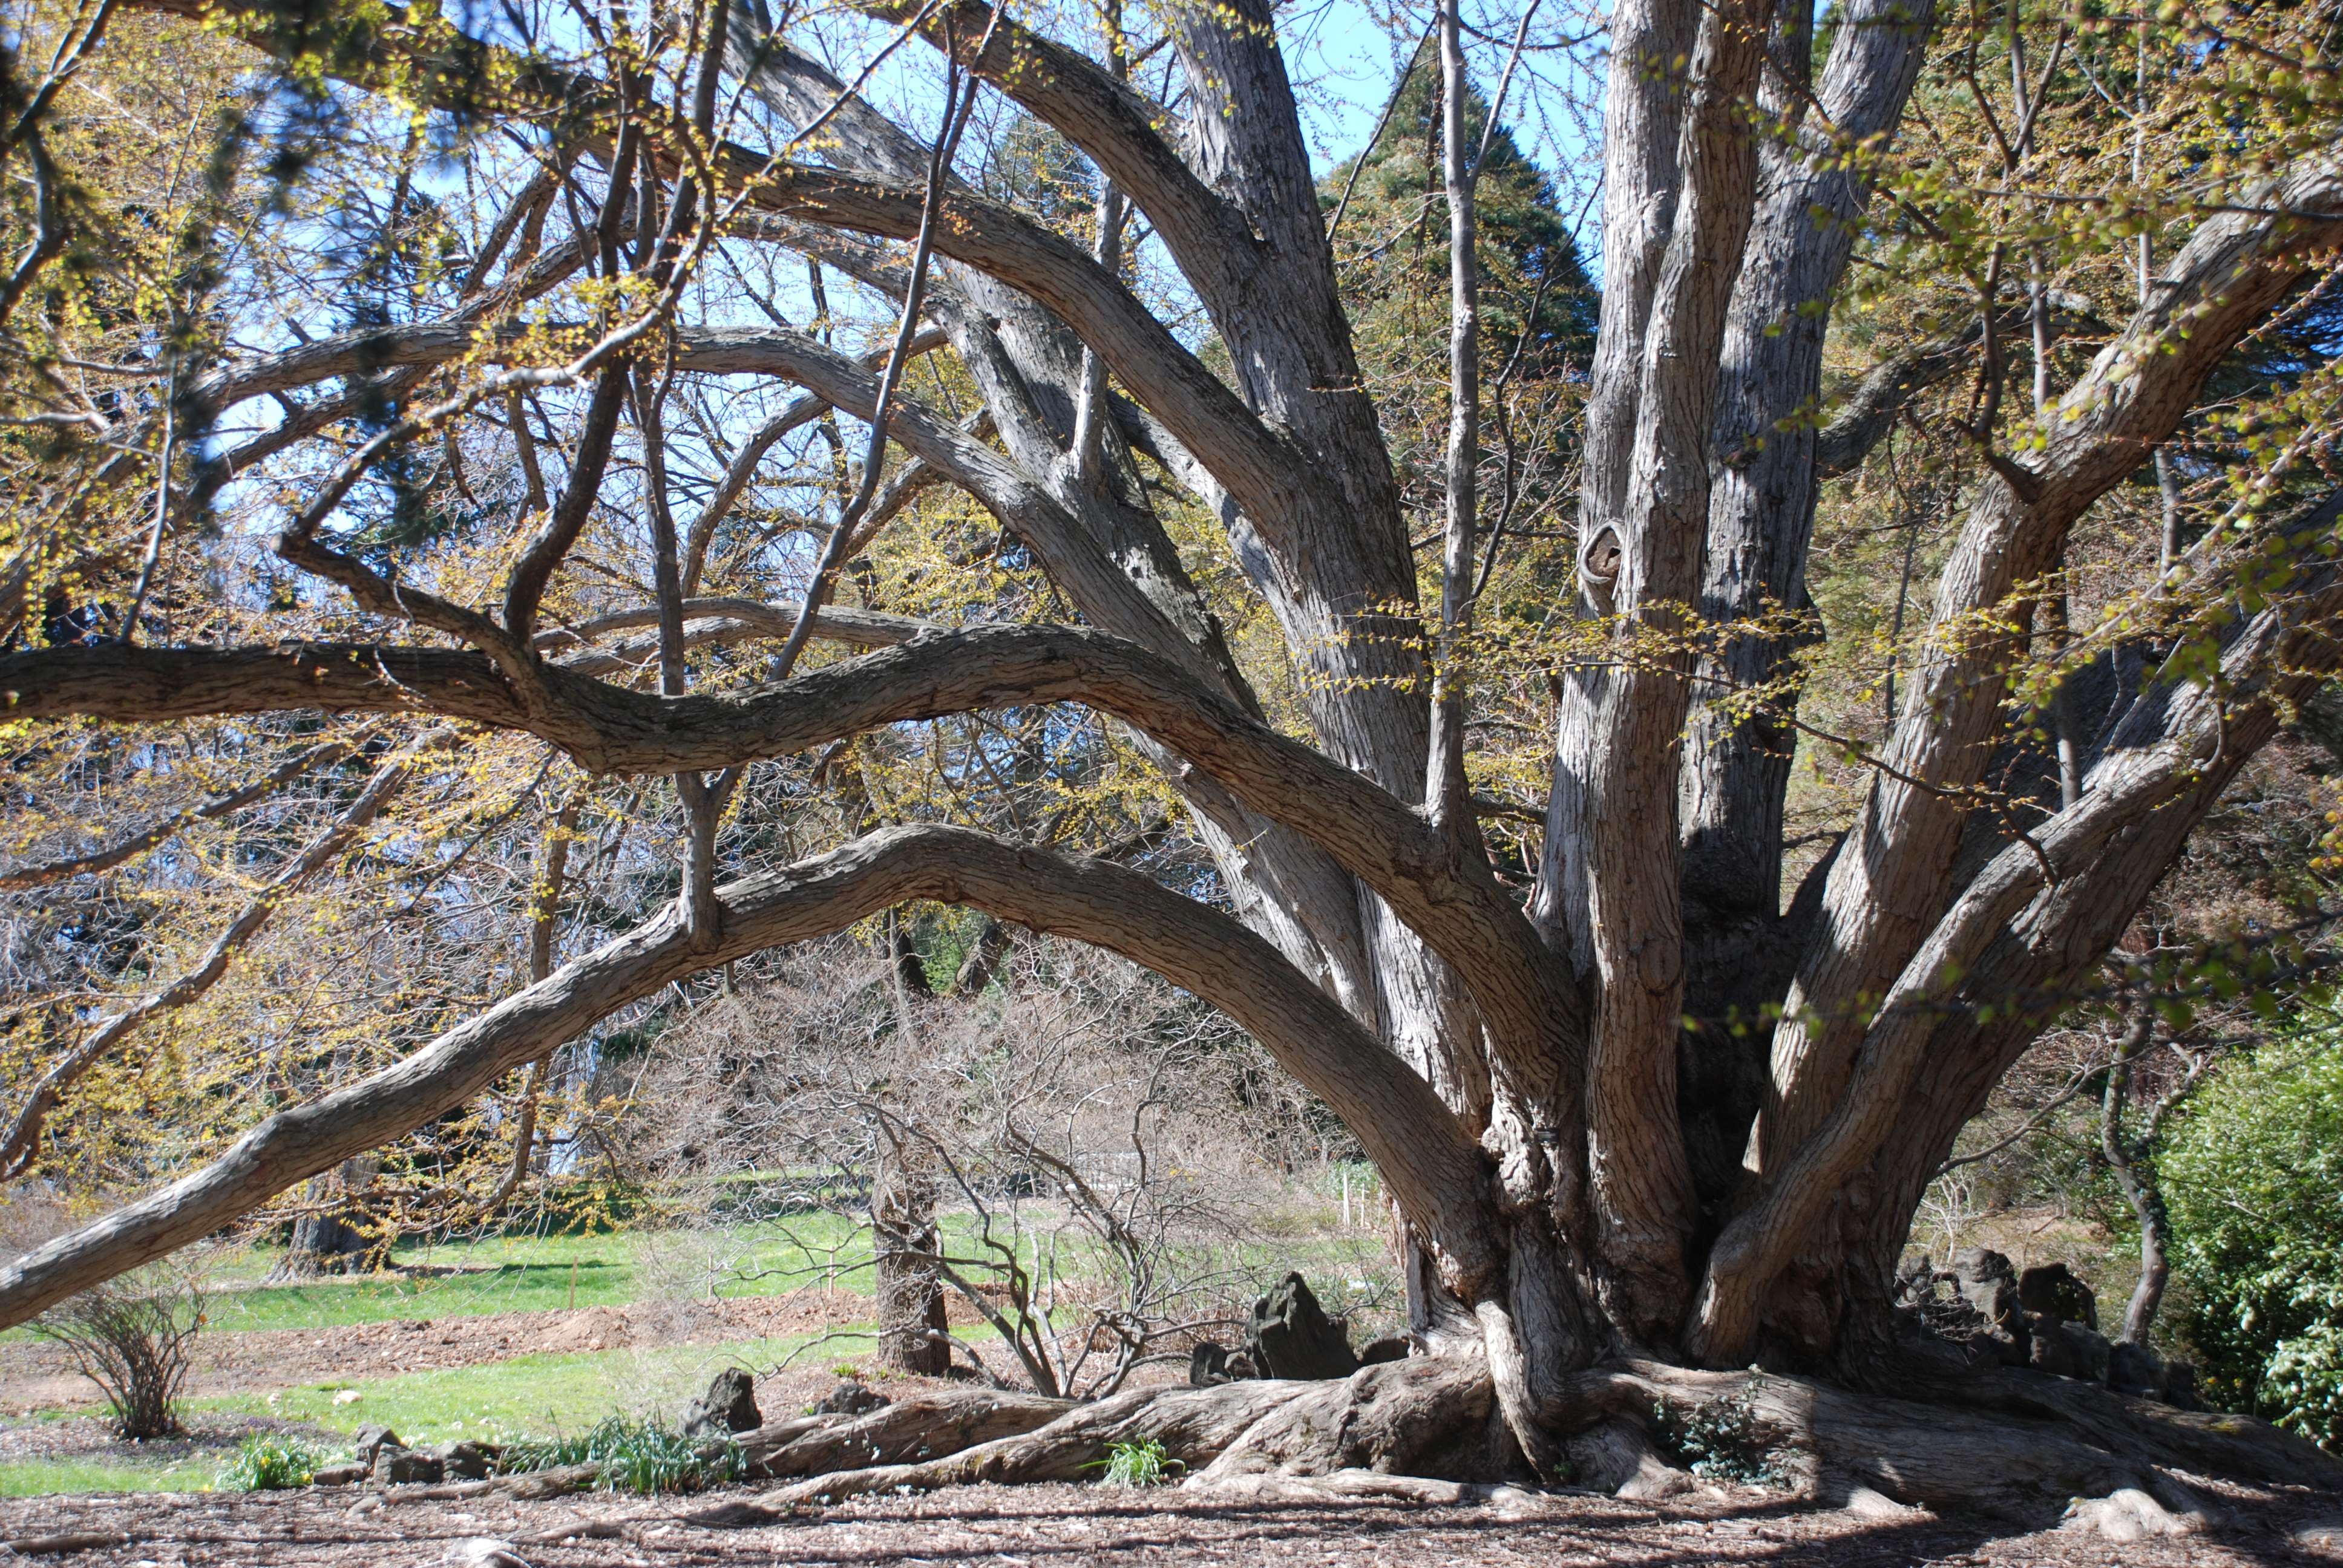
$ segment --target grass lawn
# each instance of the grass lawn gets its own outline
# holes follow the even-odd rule
[[[310,1422],[348,1434],[372,1424],[389,1425],[412,1445],[484,1436],[493,1439],[581,1430],[614,1412],[673,1421],[679,1407],[723,1367],[737,1364],[762,1373],[809,1342],[810,1335],[716,1344],[570,1354],[536,1354],[473,1367],[430,1370],[377,1379],[327,1382],[261,1394],[241,1394],[190,1401],[190,1408]],[[337,1404],[336,1394],[347,1389],[358,1392],[358,1400]],[[829,1360],[850,1359],[854,1347],[850,1342]]]
[[[321,1328],[405,1318],[432,1318],[624,1304],[642,1298],[649,1273],[661,1271],[695,1281],[694,1295],[705,1292],[707,1275],[715,1274],[713,1294],[725,1297],[777,1295],[817,1281],[864,1294],[870,1291],[868,1238],[838,1216],[808,1215],[779,1222],[679,1234],[657,1241],[623,1233],[482,1236],[472,1240],[402,1242],[392,1254],[401,1267],[462,1271],[410,1278],[387,1276],[271,1286],[261,1284],[281,1253],[274,1247],[255,1246],[226,1262],[216,1274],[222,1290],[212,1310],[214,1326],[224,1331]]]
[[[201,1454],[166,1463],[59,1461],[27,1461],[0,1463],[0,1497],[136,1491],[192,1492],[207,1487],[222,1460]]]

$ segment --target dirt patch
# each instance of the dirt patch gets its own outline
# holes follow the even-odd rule
[[[325,1381],[373,1379],[413,1372],[480,1365],[525,1355],[703,1344],[813,1333],[841,1324],[870,1322],[873,1306],[869,1297],[807,1290],[783,1296],[403,1320],[319,1329],[221,1332],[200,1340],[187,1392],[194,1398],[266,1391]],[[0,1344],[0,1415],[86,1407],[99,1402],[93,1386],[73,1372],[58,1348],[35,1342]],[[868,1347],[842,1341],[833,1360],[852,1360]]]
[[[694,1521],[694,1515],[754,1514],[755,1488],[660,1501],[594,1495],[548,1502],[403,1502],[343,1488],[259,1496],[209,1495],[0,1500],[0,1537],[106,1536],[120,1543],[45,1561],[84,1563],[395,1564],[484,1560],[469,1543],[504,1542],[535,1568],[705,1563],[795,1565],[946,1563],[1026,1565],[1279,1563],[1436,1568],[1532,1563],[1570,1568],[1611,1564],[1765,1564],[1792,1568],[1901,1568],[1915,1563],[1964,1568],[2255,1568],[2290,1557],[2304,1521],[2334,1517],[2333,1499],[2217,1488],[2225,1519],[2208,1534],[2111,1545],[2100,1536],[1914,1513],[1890,1521],[1812,1508],[1773,1494],[1736,1490],[1659,1505],[1565,1493],[1475,1507],[1420,1506],[1384,1501],[1292,1504],[1172,1490],[1143,1493],[1065,1485],[1003,1487],[979,1484],[917,1497],[866,1500],[739,1529]]]

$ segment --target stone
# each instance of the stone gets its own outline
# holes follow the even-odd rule
[[[400,1448],[385,1447],[377,1452],[371,1472],[373,1481],[382,1484],[400,1484],[440,1482],[443,1478],[443,1468],[440,1461],[434,1456]]]
[[[493,1466],[488,1455],[473,1442],[458,1441],[441,1445],[427,1452],[427,1457],[436,1461],[440,1466],[442,1479],[461,1480],[486,1480],[491,1474]]]
[[[2052,1375],[2068,1378],[2083,1377],[2083,1362],[2076,1346],[2058,1330],[2060,1325],[2037,1318],[2036,1326],[2040,1330],[2030,1336],[2028,1364],[2035,1370]]]
[[[2017,1277],[2017,1288],[2023,1310],[2056,1322],[2077,1322],[2095,1330],[2098,1326],[2096,1296],[2088,1286],[2074,1276],[2064,1262],[2029,1268]]]
[[[1983,1321],[1981,1330],[1967,1337],[1976,1349],[1998,1360],[2002,1364],[2016,1366],[2030,1365],[2032,1332],[2020,1297],[2016,1271],[2006,1256],[1990,1249],[1971,1248],[1956,1254],[1951,1263],[1957,1296]]]
[[[2110,1349],[2106,1377],[2107,1385],[2116,1392],[2159,1401],[2166,1395],[2167,1369],[2163,1361],[2149,1346],[2127,1341],[2116,1342]]]
[[[1412,1342],[1403,1336],[1385,1336],[1371,1342],[1358,1353],[1361,1365],[1373,1365],[1405,1360],[1412,1352]]]
[[[2097,1332],[2076,1323],[2058,1324],[2056,1332],[2072,1346],[2080,1369],[2074,1375],[2088,1381],[2104,1381],[2107,1372],[2111,1350],[2110,1342]]]
[[[1967,1248],[1955,1254],[1950,1261],[1950,1269],[1956,1279],[1965,1284],[1992,1280],[2006,1280],[2015,1285],[2017,1276],[2013,1264],[2006,1255],[1988,1248]]]
[[[1229,1351],[1224,1347],[1213,1342],[1201,1342],[1192,1348],[1189,1373],[1189,1384],[1195,1387],[1210,1387],[1233,1381],[1228,1372]]]
[[[742,1368],[727,1368],[714,1377],[704,1394],[685,1405],[680,1424],[682,1435],[703,1438],[723,1438],[736,1432],[754,1430],[764,1423],[754,1396],[754,1375]]]
[[[1344,1326],[1327,1316],[1300,1273],[1291,1271],[1272,1292],[1255,1301],[1246,1350],[1251,1359],[1271,1378],[1304,1380],[1347,1378],[1359,1368],[1359,1360],[1350,1346]]]
[[[857,1382],[840,1382],[813,1407],[813,1412],[860,1415],[886,1406],[892,1402]]]
[[[369,1425],[360,1429],[354,1443],[353,1453],[355,1462],[370,1469],[375,1462],[379,1452],[384,1449],[402,1449],[406,1446],[394,1430],[383,1425]]]

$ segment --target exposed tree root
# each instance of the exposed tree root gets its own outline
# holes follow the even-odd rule
[[[2116,1543],[2206,1531],[2217,1520],[2182,1477],[2220,1475],[2343,1493],[2343,1462],[2253,1417],[2187,1412],[2041,1374],[1983,1373],[1958,1380],[1916,1373],[1915,1386],[1946,1403],[1872,1397],[1807,1379],[1624,1362],[1577,1373],[1538,1406],[1533,1416],[1580,1488],[1654,1502],[1703,1485],[1654,1435],[1663,1425],[1704,1432],[1709,1462],[1756,1472],[1794,1497],[1889,1521],[1925,1510],[1984,1513],[2097,1533]],[[1271,1501],[1397,1499],[1445,1506],[1479,1503],[1518,1513],[1540,1507],[1485,1359],[1462,1353],[1372,1365],[1339,1381],[1248,1380],[1212,1386],[1140,1389],[1088,1405],[1004,1391],[957,1390],[914,1395],[865,1415],[796,1417],[739,1436],[750,1475],[791,1481],[749,1502],[723,1503],[724,1523],[770,1523],[814,1502],[977,1483],[1073,1482],[1093,1477],[1116,1443],[1155,1442],[1190,1487]],[[601,1467],[588,1463],[484,1481],[392,1489],[382,1501],[451,1500],[493,1494],[543,1500],[596,1485]]]
[[[1581,1373],[1540,1405],[1537,1418],[1582,1484],[1630,1498],[1660,1499],[1701,1484],[1653,1441],[1655,1412],[1743,1411],[1748,1451],[1786,1491],[1816,1503],[1893,1518],[1916,1509],[1993,1513],[2043,1523],[2060,1517],[2118,1541],[2205,1529],[2212,1517],[2176,1473],[2224,1474],[2343,1491],[2343,1463],[2250,1417],[2189,1414],[2051,1379],[1998,1378],[1962,1407],[1871,1397],[1802,1378],[1704,1372],[1631,1362]],[[863,1493],[969,1483],[1072,1481],[1093,1475],[1115,1443],[1153,1441],[1188,1473],[1188,1485],[1270,1496],[1395,1496],[1518,1506],[1526,1470],[1500,1410],[1486,1362],[1462,1354],[1368,1366],[1348,1379],[1317,1382],[1245,1381],[1211,1387],[1139,1390],[1086,1406],[980,1392],[933,1396],[799,1436],[769,1452],[768,1472],[805,1477],[759,1499],[774,1511]],[[818,1470],[867,1454],[880,1462]]]

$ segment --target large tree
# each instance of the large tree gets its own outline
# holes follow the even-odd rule
[[[980,0],[872,1],[870,15],[939,55],[925,135],[887,116],[756,5],[523,13],[468,32],[437,11],[324,0],[119,0],[148,18],[200,18],[285,68],[269,179],[320,178],[304,136],[394,110],[408,154],[390,191],[359,180],[336,210],[381,213],[343,296],[365,306],[347,331],[256,345],[192,306],[169,313],[140,351],[154,395],[85,395],[75,324],[104,290],[39,294],[42,268],[101,278],[96,198],[41,142],[39,83],[6,149],[35,195],[12,324],[22,418],[57,435],[33,459],[56,497],[23,532],[10,653],[0,659],[11,724],[157,726],[324,713],[530,739],[592,774],[667,779],[687,827],[673,901],[380,1070],[253,1123],[218,1159],[0,1271],[1,1323],[217,1229],[297,1184],[464,1105],[612,1013],[694,975],[919,899],[966,905],[1130,957],[1226,1010],[1345,1121],[1383,1171],[1411,1245],[1410,1307],[1429,1368],[1410,1368],[1415,1425],[1385,1415],[1295,1462],[1403,1463],[1475,1398],[1550,1473],[1560,1440],[1593,1421],[1649,1409],[1654,1383],[1767,1364],[1908,1392],[1926,1376],[1948,1398],[2017,1400],[1897,1337],[1894,1286],[1907,1227],[1926,1183],[2034,1036],[2088,981],[2193,826],[2342,655],[2330,520],[2280,483],[2312,439],[2236,444],[2237,503],[2131,583],[2134,612],[2062,643],[2049,685],[2027,664],[2080,528],[2104,498],[2138,481],[2238,346],[2270,325],[2343,237],[2335,122],[2300,19],[2246,37],[2143,30],[2117,84],[2196,138],[2190,183],[2036,152],[2054,79],[2076,103],[2098,74],[2060,66],[2096,35],[2032,23],[2047,65],[2027,64],[2016,11],[1951,40],[1998,155],[1964,165],[1944,115],[1927,150],[1896,161],[1936,22],[1926,0],[1847,0],[1819,50],[1807,7],[1772,0],[1617,0],[1608,18],[1600,326],[1586,378],[1573,578],[1549,602],[1552,764],[1534,887],[1501,876],[1471,783],[1480,589],[1488,580],[1473,182],[1481,125],[1455,0],[1438,16],[1449,429],[1437,566],[1420,572],[1373,389],[1363,378],[1274,16],[1260,0],[1168,7],[1128,35],[1117,8],[1096,52]],[[1079,704],[1121,725],[1161,770],[1219,873],[1179,888],[1044,839],[911,822],[789,863],[728,827],[752,768],[914,720]],[[1797,715],[1803,582],[1820,486],[1961,370],[1974,391],[1957,427],[1972,464],[1926,632],[1907,656],[1859,814],[1820,863],[1785,890],[1783,829]],[[1817,1383],[1781,1404],[1831,1472],[1942,1497],[2112,1491],[2149,1463],[2318,1468],[2239,1426],[2227,1433],[2090,1401],[2078,1384],[2032,1406],[2077,1424],[1987,1444],[1954,1416],[1898,1423]],[[1016,623],[941,624],[830,604],[922,487],[970,498],[1045,584]],[[1823,401],[1825,331],[1857,243],[1975,283],[1974,328],[1889,361],[1842,407]],[[835,501],[795,603],[708,593],[737,509],[773,443],[818,422],[835,440]],[[827,302],[804,329],[744,317],[741,255],[791,251],[900,304],[900,327],[860,357],[836,344]],[[467,243],[425,196],[417,151],[449,126],[515,132],[532,165],[494,225]],[[1252,684],[1167,514],[1200,505],[1292,660],[1290,712]],[[2076,353],[2058,337],[2053,273],[2140,236],[2138,304]],[[980,94],[1014,103],[1022,175],[969,179],[962,135]],[[96,1051],[65,1051],[16,1118],[6,1157],[20,1167]],[[206,508],[273,508],[265,570],[204,544]],[[687,396],[723,377],[804,395],[753,431]],[[141,618],[158,556],[202,558],[167,617]],[[481,500],[463,453],[508,453],[508,500]],[[324,606],[297,641],[254,640],[268,613]],[[239,446],[220,420],[259,397],[281,415]],[[1978,85],[2007,55],[2017,118]],[[2003,407],[2019,362],[2036,367],[2036,403]],[[694,440],[722,459],[692,475],[676,454]]]

